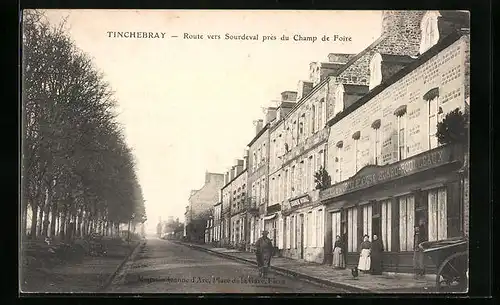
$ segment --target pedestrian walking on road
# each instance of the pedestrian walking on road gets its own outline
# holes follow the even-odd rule
[[[371,260],[370,265],[371,263],[371,274],[376,275],[381,275],[382,273],[382,254],[384,250],[383,244],[376,234],[373,234],[373,239],[371,243],[370,260]]]
[[[340,236],[337,235],[336,238],[333,251],[333,259],[332,264],[333,268],[338,269],[344,269],[345,267],[344,254],[344,247],[342,242]]]
[[[271,257],[272,257],[274,249],[272,242],[268,237],[268,231],[264,230],[261,237],[257,240],[255,245],[256,249],[256,257],[257,263],[259,270],[259,276],[263,277],[267,276],[268,269],[270,266]]]
[[[358,266],[358,270],[362,271],[363,273],[367,273],[370,269],[371,260],[370,258],[370,254],[371,244],[369,240],[369,236],[368,235],[364,235],[364,240],[361,244],[361,249],[359,261]]]

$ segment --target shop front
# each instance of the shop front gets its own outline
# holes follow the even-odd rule
[[[324,228],[325,210],[319,199],[319,191],[314,191],[310,193],[298,196],[289,200],[287,206],[282,212],[282,217],[279,224],[280,240],[279,246],[282,256],[311,262],[324,263]]]
[[[358,262],[361,241],[364,235],[369,235],[371,241],[375,233],[381,239],[384,246],[383,261],[383,270],[390,272],[413,272],[414,235],[416,226],[426,234],[428,240],[440,240],[464,235],[463,216],[463,179],[460,173],[463,156],[461,148],[455,145],[448,145],[439,147],[393,164],[382,166],[367,166],[359,171],[356,175],[321,192],[320,197],[326,208],[325,261],[331,264],[332,246],[337,236],[343,241],[346,252],[347,267],[354,267]],[[426,262],[428,272],[432,272],[435,267],[428,258]]]

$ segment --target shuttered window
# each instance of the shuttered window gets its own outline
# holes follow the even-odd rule
[[[381,237],[384,247],[387,251],[391,251],[392,245],[392,235],[391,237],[392,231],[392,218],[391,201],[389,200],[385,200],[380,203],[381,205]]]
[[[441,240],[447,238],[447,195],[446,188],[442,188],[434,189],[428,191],[428,217],[429,221],[428,228],[429,232],[428,235],[429,241]]]
[[[357,252],[358,246],[358,240],[357,236],[358,224],[357,226],[358,216],[357,209],[358,208],[354,207],[347,210],[347,224],[348,230],[347,228],[348,242],[347,241],[348,248],[348,252]]]

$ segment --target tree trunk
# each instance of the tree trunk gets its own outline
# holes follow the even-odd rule
[[[60,226],[60,236],[62,240],[65,239],[66,235],[65,229],[66,221],[66,214],[67,213],[63,212],[60,217],[60,222],[59,220]]]
[[[25,238],[27,234],[27,217],[28,205],[27,200],[23,200],[22,204],[21,219],[21,238]]]
[[[37,225],[37,237],[40,237],[42,235],[43,231],[43,216],[44,206],[42,205],[39,209]]]
[[[51,212],[51,216],[50,231],[50,235],[51,237],[55,237],[56,235],[56,219],[58,211],[57,210],[57,206],[55,202],[52,203]]]
[[[37,223],[38,207],[34,202],[31,204],[32,214],[30,235],[31,239],[35,239],[36,237]]]

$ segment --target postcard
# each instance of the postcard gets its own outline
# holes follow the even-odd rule
[[[190,294],[213,293],[292,294],[412,293],[467,293],[469,276],[469,209],[470,15],[468,11],[160,10],[23,10],[21,27],[22,187],[20,214],[20,293],[47,292]]]

